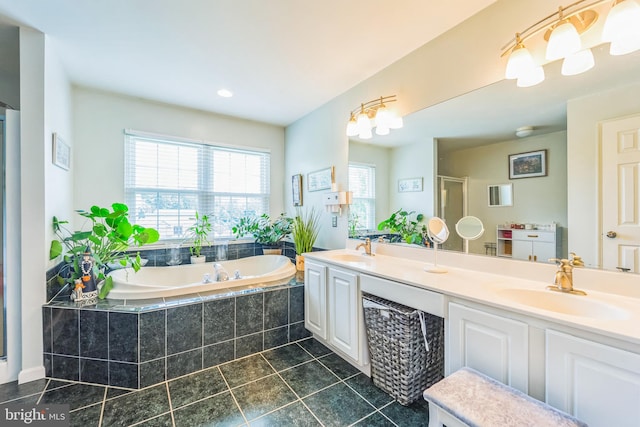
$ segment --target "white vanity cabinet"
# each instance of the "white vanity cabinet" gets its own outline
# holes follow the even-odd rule
[[[327,295],[327,267],[323,265],[310,260],[305,260],[305,289],[304,296],[305,318],[305,328],[321,339],[327,339],[327,311],[326,307]]]
[[[523,392],[528,394],[529,356],[529,326],[523,322],[462,305],[454,302],[449,302],[448,333],[445,348],[445,356],[448,362],[445,375],[448,375],[465,366],[470,367],[503,383],[511,386]]]
[[[598,426],[635,427],[640,426],[640,355],[603,344],[553,330],[547,328],[546,335],[546,401],[551,405],[575,416],[584,421],[590,426]]]
[[[513,230],[512,235],[512,258],[516,259],[527,260],[535,262],[549,262],[548,260],[552,258],[556,258],[560,256],[560,227],[554,231],[532,230]]]
[[[318,339],[345,357],[364,372],[368,374],[369,361],[362,309],[362,304],[358,273],[351,270],[327,265],[311,260],[305,260],[305,326]]]

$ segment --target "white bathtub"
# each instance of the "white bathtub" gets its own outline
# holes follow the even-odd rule
[[[106,298],[113,299],[143,299],[176,296],[251,285],[258,285],[281,281],[294,276],[296,271],[294,264],[287,257],[280,255],[264,255],[219,262],[229,274],[229,281],[215,281],[214,262],[162,267],[143,267],[137,273],[129,268],[114,271],[109,274],[113,279],[114,286]],[[213,282],[204,284],[205,275],[209,275]],[[235,280],[234,275],[237,270],[240,274],[240,278]]]

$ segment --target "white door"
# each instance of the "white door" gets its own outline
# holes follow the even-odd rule
[[[602,182],[602,245],[602,267],[606,269],[614,269],[618,267],[627,268],[633,272],[640,273],[640,115],[603,122],[601,126]]]
[[[351,357],[354,361],[358,361],[359,350],[358,329],[358,308],[360,305],[357,300],[357,274],[341,270],[330,268],[329,271],[329,338],[329,342],[338,349],[347,355]]]
[[[304,292],[305,310],[305,325],[306,329],[323,339],[327,339],[327,329],[326,324],[327,320],[326,301],[327,290],[326,283],[327,283],[326,274],[327,267],[310,261],[305,261],[305,288]]]
[[[529,352],[528,341],[528,325],[522,322],[488,313],[454,303],[449,303],[448,338],[445,342],[445,356],[448,360],[446,375],[466,366],[474,369],[503,383],[511,386],[523,392],[528,393]]]
[[[640,355],[552,330],[546,330],[546,402],[553,406],[575,416],[590,426],[636,427],[640,425]]]

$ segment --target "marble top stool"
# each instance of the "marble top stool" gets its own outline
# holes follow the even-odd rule
[[[423,396],[429,403],[429,427],[440,427],[444,424],[448,427],[462,426],[479,427],[508,427],[523,427],[527,426],[544,427],[586,427],[586,424],[563,412],[482,374],[470,368],[464,367],[425,390]]]

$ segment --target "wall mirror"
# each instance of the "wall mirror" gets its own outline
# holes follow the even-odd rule
[[[498,185],[488,185],[488,206],[490,207],[513,206],[513,184],[500,184]]]
[[[559,62],[545,65],[546,81],[531,88],[517,88],[513,80],[504,80],[404,116],[404,127],[386,136],[376,136],[366,141],[350,139],[349,160],[376,164],[376,224],[400,208],[423,213],[425,217],[440,216],[451,229],[456,221],[440,215],[442,202],[452,202],[453,192],[441,192],[438,185],[439,177],[468,177],[468,194],[464,214],[479,217],[486,230],[483,237],[469,243],[469,253],[485,255],[484,242],[495,242],[496,225],[512,222],[547,224],[555,223],[562,227],[562,256],[568,253],[568,235],[586,230],[598,230],[598,224],[581,224],[574,230],[568,219],[567,196],[567,105],[602,92],[640,83],[640,51],[617,57],[608,54],[609,44],[593,47],[596,65],[592,70],[577,76],[561,76]],[[548,176],[509,181],[507,156],[514,154],[548,147]],[[412,200],[395,192],[396,181],[404,175],[424,176],[424,191],[412,194]],[[488,203],[488,186],[507,184],[511,186],[511,206],[494,207]],[[515,137],[515,129],[529,125],[534,126],[533,134],[525,138]],[[596,125],[589,122],[590,129],[596,133]],[[573,165],[580,165],[574,156]]]

